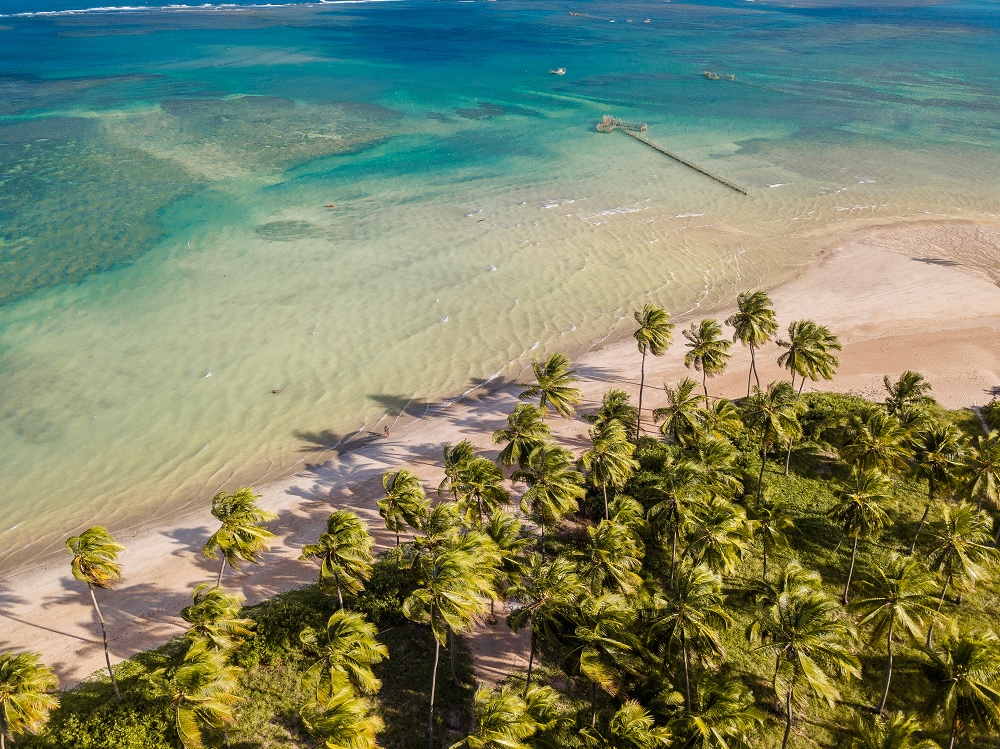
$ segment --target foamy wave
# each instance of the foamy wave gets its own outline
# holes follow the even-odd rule
[[[226,3],[215,4],[207,3],[198,5],[176,4],[141,6],[100,6],[76,9],[36,11],[7,14],[0,14],[0,18],[43,17],[70,16],[88,14],[113,13],[216,11],[237,11],[268,8],[280,8],[296,6],[310,6],[389,2],[397,2],[401,0],[320,0],[316,2],[304,2],[246,4]]]
[[[704,216],[704,213],[683,213],[675,216],[675,218],[680,218],[697,217]]]

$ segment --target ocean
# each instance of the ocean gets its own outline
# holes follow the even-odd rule
[[[423,0],[272,4],[88,6],[87,0],[0,0],[0,509],[0,571],[58,549],[66,536],[97,522],[122,532],[207,503],[218,490],[272,482],[362,435],[423,417],[483,383],[518,376],[532,357],[558,350],[574,355],[631,331],[631,312],[650,300],[679,315],[731,300],[739,290],[777,283],[864,227],[909,220],[998,221],[1000,203],[1000,9],[995,2],[608,2],[604,0]],[[647,124],[646,137],[749,189],[745,196],[619,133],[597,134],[594,127],[604,114]]]

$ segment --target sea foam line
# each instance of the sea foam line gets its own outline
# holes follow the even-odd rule
[[[315,2],[264,3],[256,4],[220,3],[216,4],[208,3],[198,5],[176,4],[141,6],[100,6],[76,9],[23,12],[7,14],[0,14],[0,18],[56,17],[104,13],[108,14],[123,13],[152,12],[233,11],[301,6],[312,6],[396,2],[402,0],[320,0]]]

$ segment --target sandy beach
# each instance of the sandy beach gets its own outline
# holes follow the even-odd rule
[[[1000,288],[995,285],[1000,229],[969,224],[923,223],[887,227],[852,238],[790,281],[771,291],[783,332],[790,320],[810,318],[829,326],[844,344],[837,378],[817,386],[881,399],[883,377],[911,369],[922,372],[934,386],[933,394],[944,406],[955,408],[984,405],[1000,390]],[[497,453],[490,438],[516,403],[517,386],[510,382],[483,389],[431,416],[394,429],[388,438],[373,434],[342,455],[331,451],[296,475],[259,489],[262,505],[281,516],[272,527],[279,539],[263,564],[227,572],[225,584],[242,592],[250,604],[314,580],[315,566],[297,560],[302,545],[316,539],[332,509],[354,507],[368,522],[381,545],[391,542],[376,511],[383,471],[408,467],[420,476],[429,492],[441,481],[441,446],[467,438],[490,457]],[[205,559],[200,550],[216,524],[206,508],[165,526],[122,534],[124,578],[117,590],[98,593],[108,625],[112,658],[116,662],[164,642],[183,631],[178,611],[189,602],[195,584],[215,577],[219,562]],[[64,686],[71,686],[103,666],[100,632],[85,589],[71,577],[67,555],[54,555],[4,574],[0,584],[0,650],[37,650],[59,675]],[[582,356],[576,362],[585,396],[580,412],[592,411],[609,388],[621,387],[637,395],[640,357],[631,338]],[[473,638],[480,680],[493,681],[518,664],[524,638],[513,637],[502,628],[495,633],[487,627]],[[662,358],[648,358],[644,404],[651,410],[663,402],[661,382],[673,384],[685,376],[681,327],[702,316],[676,319],[675,346]],[[737,345],[727,373],[709,382],[710,394],[735,398],[745,394],[748,353]],[[586,422],[555,418],[551,419],[556,440],[578,452],[586,445]],[[758,365],[764,382],[787,376],[774,362],[778,350],[773,344],[758,354]],[[704,313],[722,319],[730,313],[724,309]]]

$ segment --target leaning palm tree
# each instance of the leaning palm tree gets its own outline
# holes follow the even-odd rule
[[[849,737],[849,749],[941,749],[936,742],[922,736],[923,728],[916,719],[901,712],[895,712],[883,718],[879,715],[862,717],[856,713],[852,718]]]
[[[118,555],[126,548],[120,544],[102,526],[94,526],[79,536],[68,538],[66,545],[72,557],[71,566],[73,577],[86,584],[102,630],[104,652],[108,671],[116,697],[121,702],[121,697],[115,676],[110,661],[106,624],[96,598],[95,588],[109,589],[121,578],[121,566],[118,562]]]
[[[524,698],[508,686],[497,689],[480,687],[473,696],[473,710],[476,720],[476,730],[461,741],[452,745],[449,749],[529,749],[528,740],[536,733],[538,726],[528,711]]]
[[[935,424],[920,435],[915,452],[916,475],[921,478],[926,478],[928,483],[928,497],[925,509],[910,547],[911,555],[915,550],[917,541],[926,521],[934,501],[941,489],[947,490],[955,488],[963,465],[966,448],[965,439],[956,426]]]
[[[779,444],[789,444],[801,435],[802,430],[798,419],[799,413],[799,405],[792,387],[783,382],[771,382],[765,391],[757,390],[743,405],[743,418],[748,430],[756,436],[759,442],[761,462],[757,485],[757,501],[760,502],[763,491],[763,482],[767,453]]]
[[[481,527],[485,518],[510,501],[509,495],[504,486],[504,475],[498,465],[485,457],[478,456],[469,460],[459,472],[452,485],[455,493],[460,511],[470,522],[474,522],[477,527]]]
[[[220,551],[223,558],[216,586],[221,586],[222,578],[227,562],[235,569],[242,559],[258,565],[260,553],[268,550],[274,534],[264,528],[264,524],[278,519],[276,514],[259,508],[256,502],[261,496],[254,493],[252,488],[242,487],[234,494],[220,492],[212,498],[212,515],[222,523],[221,527],[209,538],[204,547],[205,556],[214,560]]]
[[[786,532],[794,527],[794,523],[786,503],[778,498],[771,498],[764,496],[761,500],[753,503],[750,507],[749,515],[753,536],[761,543],[762,559],[762,579],[767,581],[767,567],[768,555],[773,553],[777,550],[788,550],[789,542]]]
[[[666,537],[670,536],[670,569],[668,587],[673,587],[679,540],[690,523],[693,508],[696,504],[707,500],[712,495],[714,487],[700,464],[690,459],[673,457],[664,464],[656,483],[650,488],[649,499],[652,503],[647,512],[647,521],[662,544]]]
[[[175,671],[169,685],[169,701],[174,712],[176,729],[180,742],[185,749],[200,749],[204,748],[203,731],[206,727],[221,730],[235,721],[234,707],[242,700],[233,693],[238,685],[241,668],[226,664],[226,655],[210,647],[202,640],[191,645],[182,663]]]
[[[309,701],[301,709],[300,716],[308,732],[320,742],[319,746],[328,749],[378,749],[377,736],[384,727],[383,721],[376,713],[371,701],[366,698],[357,696],[348,688],[343,688],[325,702]]]
[[[988,435],[977,436],[973,445],[966,453],[963,469],[965,478],[964,493],[966,497],[977,502],[977,509],[982,509],[985,502],[995,507],[1000,503],[1000,432],[992,429]]]
[[[814,695],[825,700],[832,707],[839,694],[830,674],[849,675],[860,679],[860,663],[848,646],[854,637],[854,628],[840,613],[835,602],[819,592],[811,593],[802,592],[797,595],[781,596],[775,603],[760,610],[748,630],[750,641],[760,643],[756,650],[773,655],[775,659],[775,681],[783,670],[787,675],[785,700],[786,722],[782,749],[787,749],[793,723],[793,705],[797,682],[801,677]]]
[[[695,693],[695,702],[690,711],[680,711],[668,724],[680,746],[689,749],[748,749],[753,745],[751,737],[760,735],[764,727],[764,712],[757,707],[752,693],[740,679],[714,674],[706,674],[699,680]]]
[[[16,737],[25,734],[37,734],[45,726],[51,711],[58,707],[59,701],[57,694],[58,680],[53,671],[42,663],[41,656],[32,652],[0,654],[0,749],[5,749],[7,739],[13,741]]]
[[[708,404],[707,377],[719,375],[725,370],[730,354],[731,342],[722,338],[722,328],[716,320],[704,319],[698,324],[693,323],[689,328],[681,332],[688,341],[686,345],[688,349],[684,359],[685,366],[701,372],[705,403]]]
[[[892,484],[882,473],[874,469],[862,470],[855,468],[847,482],[837,482],[835,493],[837,503],[828,511],[827,516],[842,526],[842,537],[852,538],[850,562],[844,589],[841,598],[843,604],[847,606],[854,569],[858,544],[861,539],[875,539],[890,520],[883,506],[892,494]]]
[[[596,525],[587,528],[587,539],[575,554],[579,574],[595,596],[611,590],[625,594],[633,593],[643,581],[637,572],[641,569],[644,549],[641,539],[628,527],[604,519]]]
[[[541,408],[532,404],[522,403],[517,405],[507,419],[507,428],[498,430],[493,433],[494,444],[506,443],[497,458],[499,463],[510,466],[516,463],[523,468],[527,458],[533,449],[551,439],[551,429],[544,419],[544,413]]]
[[[628,393],[622,389],[614,388],[603,394],[602,404],[596,413],[585,416],[585,420],[599,426],[611,420],[617,420],[625,426],[629,436],[634,442],[638,439],[633,426],[638,423],[639,415],[638,409],[631,404]]]
[[[929,394],[932,387],[921,374],[908,370],[902,373],[894,384],[887,375],[882,379],[887,393],[885,404],[888,411],[893,414],[908,406],[926,406],[934,403],[934,399]]]
[[[526,469],[514,472],[512,480],[525,482],[529,488],[521,498],[521,509],[535,518],[539,524],[541,533],[540,543],[544,547],[546,529],[557,525],[565,515],[577,509],[579,500],[586,495],[582,475],[572,468],[573,456],[569,451],[551,444],[536,447],[529,456]]]
[[[523,385],[519,398],[525,400],[539,397],[542,411],[547,413],[547,408],[550,404],[558,413],[567,418],[574,415],[574,406],[580,403],[583,393],[571,384],[580,380],[571,366],[570,360],[562,353],[554,353],[544,361],[533,360],[532,367],[536,380],[535,384]]]
[[[596,749],[657,749],[671,746],[672,733],[668,727],[657,725],[654,717],[634,699],[629,699],[617,710],[610,720],[606,730],[600,732],[595,728],[584,728],[581,732],[586,747]]]
[[[451,490],[457,500],[457,492],[455,488],[455,482],[459,474],[470,460],[476,457],[475,448],[469,440],[463,440],[453,447],[447,443],[443,449],[443,459],[445,475],[438,487],[437,492],[440,496],[445,490]]]
[[[674,326],[669,320],[669,314],[662,309],[648,302],[642,310],[634,313],[635,320],[640,325],[633,335],[637,342],[638,348],[642,356],[640,385],[638,403],[638,411],[636,419],[636,439],[641,435],[641,421],[644,384],[644,371],[646,355],[650,353],[658,357],[664,355],[672,343],[672,330]]]
[[[229,651],[244,638],[251,636],[255,625],[254,619],[240,617],[243,604],[242,596],[228,593],[207,583],[202,583],[196,587],[193,596],[193,603],[181,610],[181,616],[190,626],[187,634],[190,639],[203,639],[216,649],[222,651]]]
[[[508,618],[508,625],[515,630],[530,626],[527,686],[531,684],[532,670],[539,634],[548,634],[558,621],[566,618],[577,600],[585,592],[585,587],[576,572],[576,568],[572,561],[562,555],[548,563],[539,553],[533,553],[528,560],[526,569],[519,582],[508,591],[509,599],[518,603]]]
[[[654,422],[663,422],[660,427],[661,433],[676,445],[687,446],[694,442],[702,422],[699,406],[700,396],[693,394],[698,385],[692,378],[685,378],[674,389],[665,384],[663,385],[669,405],[653,410]]]
[[[956,506],[942,505],[942,519],[931,531],[932,549],[928,557],[928,566],[945,577],[937,607],[938,613],[944,602],[949,586],[953,583],[972,586],[987,577],[988,571],[1000,561],[1000,551],[992,544],[991,525],[985,513],[979,512],[970,504],[963,502]],[[927,647],[931,647],[933,626],[928,629]]]
[[[939,716],[950,730],[948,749],[953,749],[960,736],[971,740],[977,731],[996,732],[1000,727],[1000,639],[991,631],[951,632],[929,655],[929,662],[924,665],[924,670],[931,683],[933,691],[929,706],[930,711]]]
[[[482,530],[492,542],[501,560],[496,570],[497,578],[495,587],[500,598],[504,597],[506,591],[524,571],[527,562],[525,556],[527,548],[534,543],[532,538],[524,534],[522,521],[506,511],[500,509],[492,514]],[[494,600],[490,599],[490,622],[495,623]]]
[[[896,418],[878,406],[869,405],[850,415],[845,428],[845,440],[839,451],[840,457],[845,462],[862,470],[874,469],[890,475],[897,475],[907,467],[912,454],[909,444],[909,433]]]
[[[374,543],[366,525],[356,513],[348,510],[338,510],[328,517],[326,532],[320,535],[317,543],[305,545],[299,558],[305,560],[316,558],[320,561],[319,587],[326,594],[336,593],[339,608],[343,609],[343,590],[353,593],[359,593],[370,576],[372,564],[371,550]]]
[[[429,504],[419,480],[410,470],[403,469],[395,473],[388,471],[383,474],[382,482],[385,496],[376,502],[387,529],[395,533],[397,550],[400,545],[400,533],[405,527],[418,528],[429,512]]]
[[[832,379],[840,360],[831,352],[841,350],[841,344],[826,326],[821,326],[810,320],[793,321],[788,328],[789,341],[778,340],[777,345],[786,350],[778,357],[778,364],[791,372],[791,383],[794,389],[796,374],[801,377],[798,392],[801,393],[806,379],[814,381],[821,379]]]
[[[687,545],[681,559],[690,558],[694,564],[705,563],[708,567],[722,575],[731,575],[736,569],[752,539],[752,525],[748,522],[745,511],[741,506],[718,495],[713,495],[706,501],[693,503],[691,515],[691,529],[687,536]]]
[[[932,592],[935,588],[934,578],[921,561],[909,556],[900,557],[894,555],[887,565],[874,565],[862,580],[863,597],[852,605],[852,610],[860,615],[859,624],[872,626],[869,642],[873,644],[881,639],[885,639],[887,650],[887,668],[884,688],[876,713],[881,716],[887,702],[893,671],[893,647],[896,630],[901,630],[904,636],[914,641],[919,635],[924,619],[934,617]]]
[[[760,380],[756,369],[755,350],[772,339],[778,327],[777,320],[770,297],[764,291],[741,292],[737,298],[738,311],[724,322],[735,329],[733,341],[739,340],[744,346],[748,346],[751,354],[751,365],[748,373],[747,396],[750,397],[751,383],[751,376],[755,378],[757,386],[760,389]]]
[[[303,676],[303,682],[314,699],[321,704],[327,704],[341,688],[348,686],[360,694],[369,695],[377,693],[381,687],[381,682],[372,671],[372,666],[389,657],[386,646],[378,642],[376,628],[360,614],[346,611],[336,611],[328,620],[324,630],[320,633],[310,627],[304,628],[300,634],[300,640],[306,650],[316,659]]]
[[[592,442],[592,449],[583,454],[581,460],[584,469],[589,472],[589,476],[593,485],[601,488],[604,502],[605,520],[609,519],[608,504],[608,486],[620,491],[630,477],[639,467],[639,463],[632,457],[636,446],[629,440],[624,425],[613,420],[600,426],[595,425],[588,431]]]

